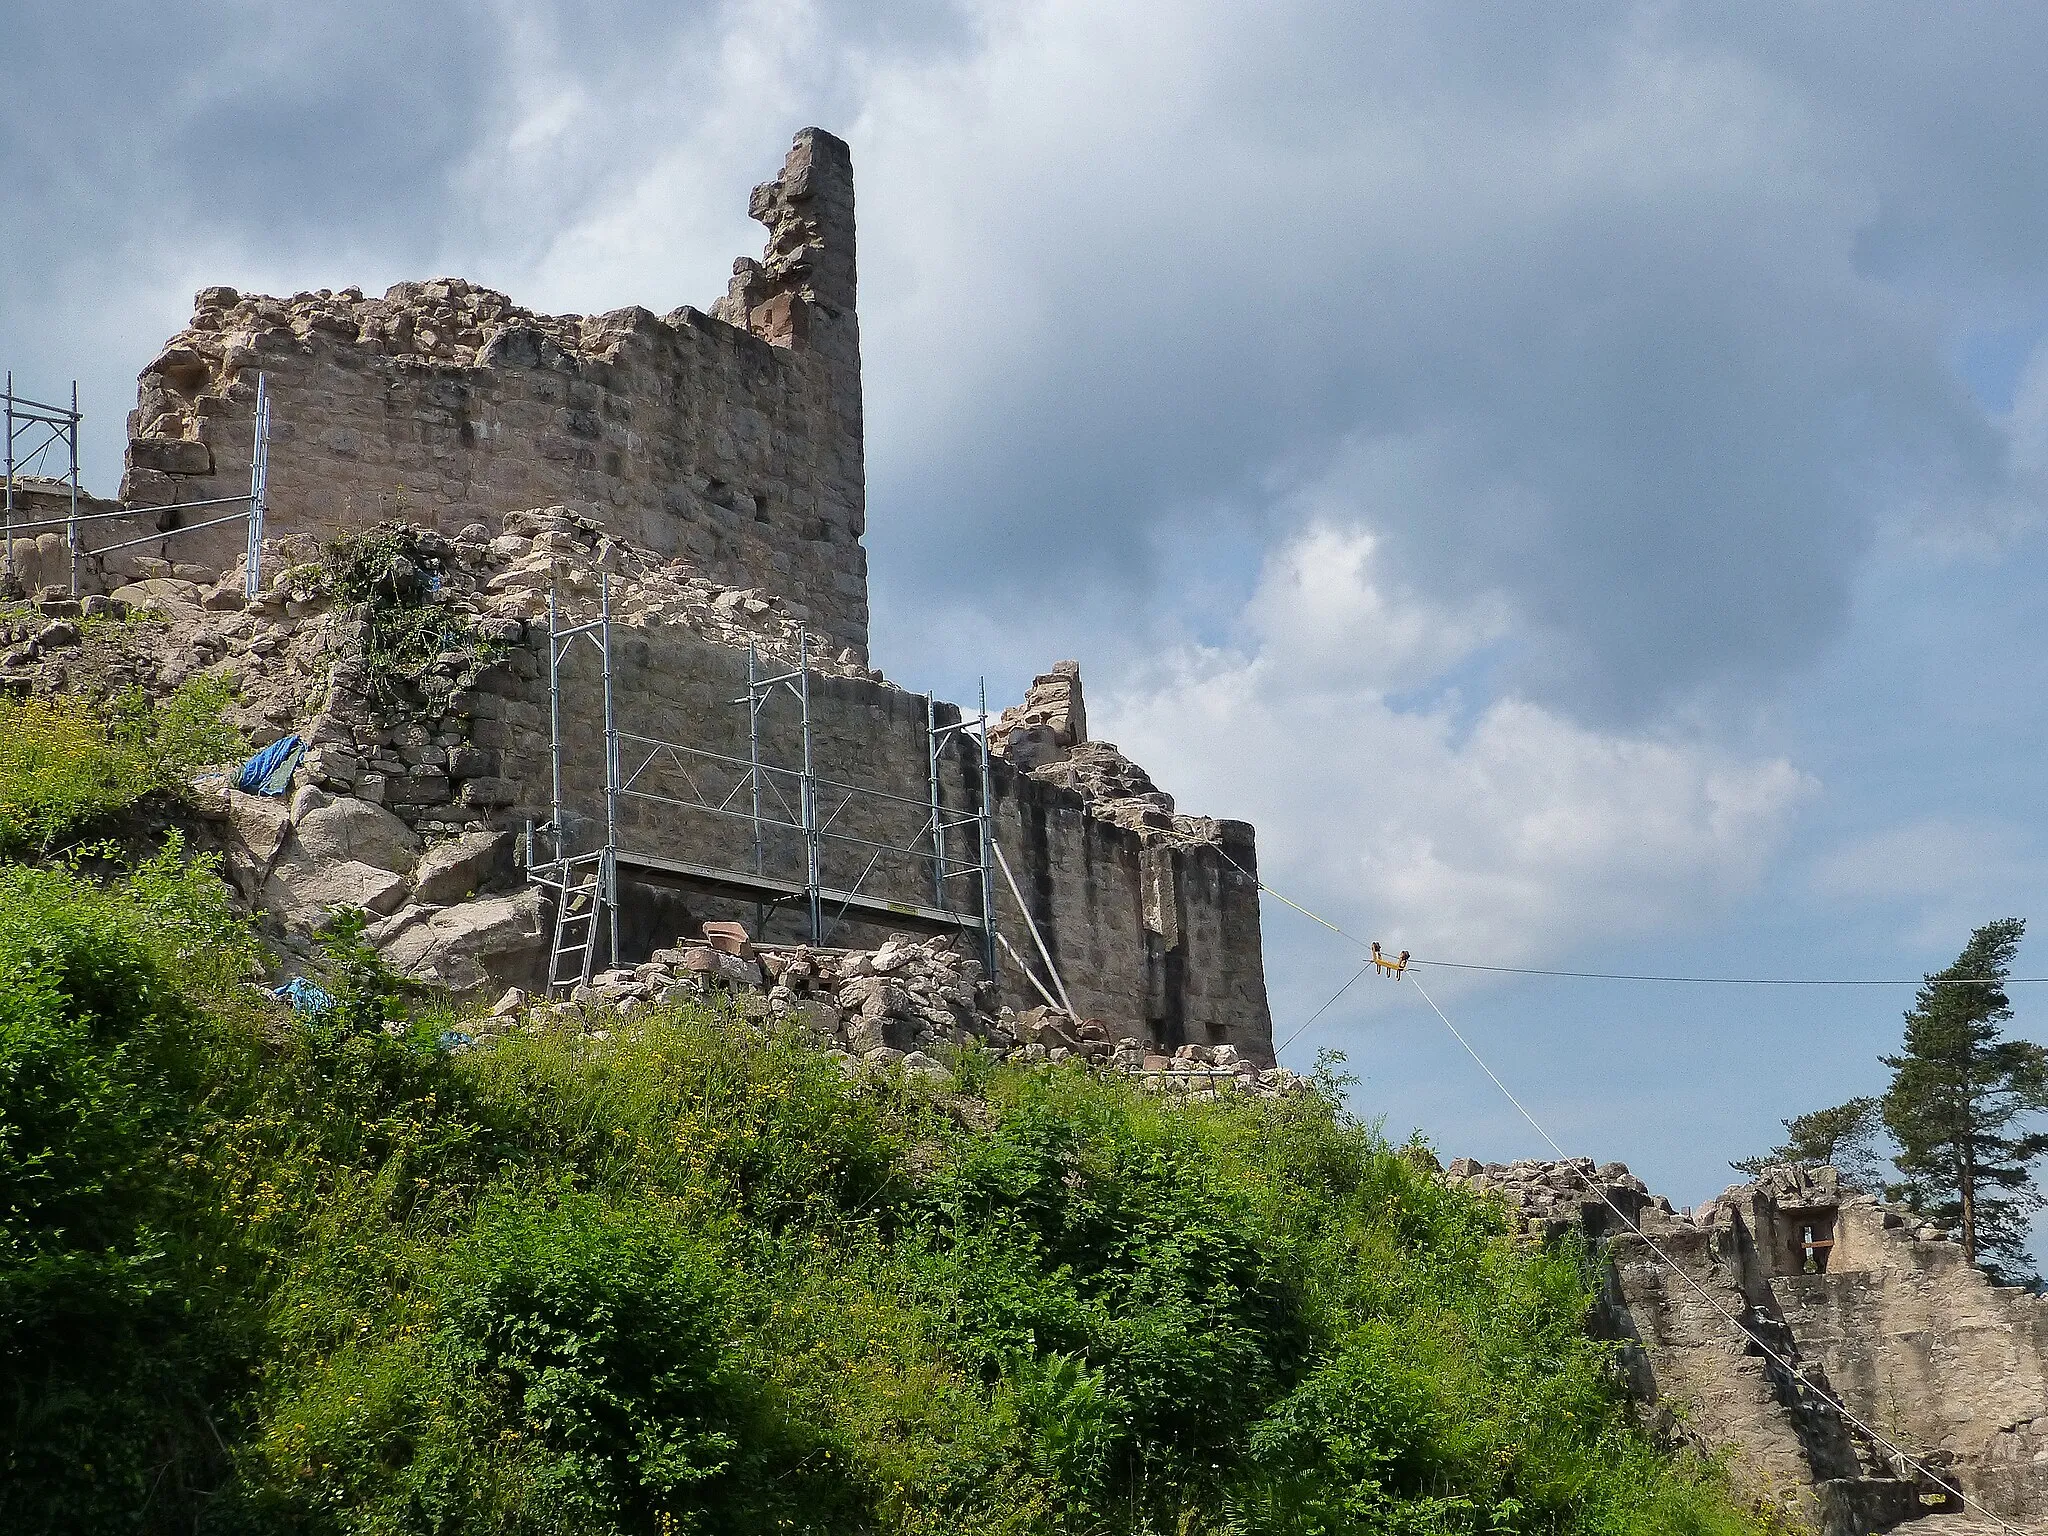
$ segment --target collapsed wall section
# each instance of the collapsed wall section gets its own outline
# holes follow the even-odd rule
[[[200,292],[191,321],[142,372],[121,497],[164,529],[205,520],[176,507],[248,491],[256,375],[266,374],[271,398],[270,532],[327,536],[399,517],[452,532],[475,518],[551,504],[573,504],[617,536],[691,561],[725,586],[765,589],[800,607],[814,631],[864,660],[868,632],[863,445],[852,177],[847,145],[821,129],[799,133],[778,179],[755,188],[749,212],[770,230],[764,259],[737,261],[730,291],[707,313],[686,306],[661,317],[637,306],[593,316],[535,314],[461,278],[399,284],[377,299],[352,288],[273,298],[217,287]],[[241,529],[233,526],[165,541],[157,554],[189,569],[224,570],[241,552]]]

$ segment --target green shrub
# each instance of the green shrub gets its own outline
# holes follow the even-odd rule
[[[0,871],[0,1529],[455,1535],[756,1531],[1263,1536],[1390,1532],[1475,1536],[1757,1536],[1712,1469],[1674,1459],[1647,1440],[1619,1396],[1606,1349],[1585,1337],[1591,1255],[1521,1246],[1498,1209],[1444,1185],[1323,1096],[1179,1106],[1075,1068],[1026,1071],[963,1058],[973,1101],[919,1079],[848,1076],[798,1034],[697,1007],[657,1011],[590,1038],[572,1021],[450,1056],[422,1030],[316,1027],[240,996],[251,953],[213,874],[173,852],[103,887],[66,868]],[[400,1006],[369,977],[379,1021]]]
[[[210,1416],[242,1390],[244,1349],[222,1342],[237,1327],[233,1309],[217,1306],[220,1288],[234,1272],[233,1237],[212,1209],[208,1179],[188,1151],[201,1102],[230,1061],[192,999],[232,981],[251,953],[215,872],[172,847],[121,886],[106,890],[65,869],[0,868],[0,1448],[0,1528],[102,1529],[127,1523],[159,1493],[166,1510],[225,1471]]]
[[[233,696],[229,683],[204,675],[189,681],[160,703],[132,689],[105,712],[75,695],[0,701],[0,857],[44,857],[154,793],[180,790],[193,769],[232,759],[244,749],[242,740],[220,717]]]
[[[453,692],[472,686],[483,671],[507,654],[503,646],[481,639],[471,618],[439,593],[450,564],[446,540],[436,533],[401,523],[387,523],[362,533],[347,535],[324,546],[318,564],[306,572],[312,584],[338,602],[356,608],[364,623],[360,657],[370,688],[383,704],[405,708],[423,702],[438,711]]]

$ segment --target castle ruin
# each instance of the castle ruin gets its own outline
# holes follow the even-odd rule
[[[984,935],[1001,1003],[1023,1011],[1048,1001],[1161,1049],[1219,1046],[1272,1065],[1251,827],[1186,814],[1111,745],[1088,738],[1078,667],[1053,667],[980,738],[957,708],[895,686],[870,668],[853,177],[845,143],[807,128],[748,209],[769,231],[763,258],[737,260],[727,293],[708,310],[540,316],[458,278],[271,298],[214,286],[198,293],[191,322],[142,369],[118,504],[101,503],[84,559],[86,588],[180,615],[173,654],[150,683],[229,660],[246,699],[241,722],[258,742],[296,733],[311,746],[294,779],[315,819],[388,817],[426,847],[487,838],[500,876],[532,826],[564,856],[619,844],[614,966],[632,965],[708,921],[740,919],[766,939],[804,937],[792,889],[812,891],[812,942],[823,887],[831,944],[871,947],[899,928]],[[295,586],[291,568],[334,539],[400,523],[432,543],[445,567],[438,596],[503,654],[420,717],[392,718],[353,654],[352,621]],[[247,859],[253,899],[298,922],[335,893],[333,869],[290,857],[289,829]],[[249,486],[259,376],[270,407],[262,578],[245,601],[245,528],[215,513]],[[347,876],[395,935],[442,932],[456,922],[395,868]],[[736,818],[733,765],[753,759],[761,782],[820,802],[803,813]],[[537,923],[524,907],[485,975],[530,981]],[[8,550],[30,581],[61,581],[62,540],[49,533]],[[802,731],[786,706],[753,708],[755,677],[800,678]],[[959,881],[983,825],[1009,869]],[[555,641],[563,626],[603,631],[604,655]],[[935,822],[954,829],[951,849],[933,847]]]
[[[1778,1166],[1693,1211],[1678,1211],[1621,1165],[1589,1160],[1488,1164],[1457,1158],[1445,1177],[1477,1193],[1501,1196],[1531,1238],[1549,1241],[1577,1232],[1604,1249],[1604,1286],[1593,1329],[1618,1344],[1631,1389],[1666,1429],[1710,1454],[1727,1454],[1740,1486],[1800,1516],[1826,1536],[1859,1536],[1900,1527],[1975,1536],[1998,1529],[2038,1530],[2048,1518],[2048,1298],[1991,1283],[1946,1231],[1919,1222],[1904,1208],[1842,1184],[1834,1169]]]
[[[141,372],[120,499],[172,523],[179,505],[210,501],[247,486],[256,375],[267,374],[275,423],[270,471],[271,533],[328,536],[397,519],[453,532],[478,518],[561,504],[586,511],[612,536],[689,562],[721,586],[769,590],[798,605],[828,650],[865,657],[868,627],[862,410],[851,161],[844,142],[813,128],[798,135],[779,178],[754,189],[749,212],[771,232],[763,260],[739,259],[728,293],[707,312],[686,306],[661,317],[637,306],[592,316],[540,316],[458,278],[399,284],[377,299],[350,288],[276,299],[213,286],[198,293],[191,322]],[[161,554],[180,563],[223,567],[241,552],[230,534],[204,553],[168,540]]]

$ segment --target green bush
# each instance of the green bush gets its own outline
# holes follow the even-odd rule
[[[364,624],[360,658],[369,686],[383,704],[404,708],[424,703],[438,711],[455,691],[472,686],[483,671],[507,654],[504,646],[481,639],[472,618],[442,596],[439,588],[451,565],[446,539],[431,531],[395,521],[325,544],[318,563],[305,571],[311,585],[356,610]]]
[[[159,1495],[174,1508],[182,1491],[226,1472],[210,1418],[239,1399],[254,1352],[234,1334],[237,1308],[220,1304],[239,1271],[233,1235],[212,1205],[210,1180],[189,1150],[202,1105],[217,1080],[243,1065],[195,1003],[245,974],[252,952],[215,872],[174,844],[117,889],[104,889],[65,869],[0,868],[0,1445],[0,1528],[28,1530],[104,1529],[128,1524]]]
[[[154,793],[180,790],[192,770],[238,757],[245,743],[220,717],[232,698],[232,686],[218,678],[203,676],[191,680],[160,702],[132,689],[105,712],[79,696],[62,696],[0,701],[0,857],[44,857]]]
[[[851,1080],[802,1038],[710,1010],[663,1010],[592,1038],[567,1025],[449,1056],[422,1031],[314,1027],[237,993],[250,953],[210,874],[171,855],[104,887],[63,869],[0,874],[0,1529],[399,1533],[975,1532],[1725,1536],[1757,1532],[1714,1475],[1652,1446],[1619,1398],[1606,1350],[1584,1336],[1593,1272],[1584,1251],[1521,1246],[1498,1209],[1445,1186],[1322,1096],[1181,1106],[1073,1068],[1024,1071],[963,1059],[975,1098],[896,1077]]]

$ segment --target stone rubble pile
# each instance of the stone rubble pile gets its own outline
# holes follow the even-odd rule
[[[1596,1240],[1624,1229],[1621,1220],[1639,1228],[1648,1220],[1681,1220],[1668,1200],[1651,1194],[1644,1182],[1619,1162],[1596,1165],[1592,1159],[1536,1160],[1482,1164],[1471,1158],[1456,1158],[1444,1169],[1444,1181],[1478,1194],[1497,1193],[1518,1218],[1522,1232],[1547,1243],[1575,1229]]]
[[[803,651],[803,634],[813,617],[805,606],[764,590],[726,588],[713,583],[686,560],[668,557],[606,534],[591,519],[560,506],[506,515],[499,536],[487,538],[482,524],[469,525],[450,547],[463,574],[473,580],[478,611],[500,621],[546,622],[550,585],[556,589],[563,623],[581,622],[599,616],[601,579],[608,574],[613,623],[639,627],[678,625],[727,647],[754,644],[763,654],[794,665]],[[881,674],[866,668],[863,653],[852,647],[830,648],[830,640],[811,629],[807,656],[814,672],[880,681]]]
[[[713,923],[704,939],[684,939],[638,967],[600,972],[559,1005],[530,998],[522,989],[509,990],[477,1037],[488,1038],[522,1026],[539,1012],[580,1016],[592,1031],[608,1029],[610,1020],[676,1000],[726,1001],[748,1018],[798,1022],[850,1066],[901,1066],[912,1073],[946,1074],[933,1050],[970,1044],[1018,1064],[1058,1064],[1070,1060],[1140,1078],[1149,1087],[1203,1101],[1231,1092],[1273,1096],[1298,1090],[1304,1081],[1284,1068],[1260,1069],[1230,1046],[1184,1045],[1168,1056],[1132,1037],[1116,1039],[1104,1023],[1043,1006],[1020,1013],[995,1006],[995,994],[976,958],[958,952],[951,937],[919,940],[897,934],[874,951],[752,943],[736,925]]]
[[[531,334],[560,353],[602,352],[611,333],[629,329],[641,311],[635,308],[595,316],[537,314],[513,303],[506,295],[456,277],[397,283],[380,298],[368,298],[359,287],[301,292],[288,298],[243,294],[227,286],[200,289],[187,330],[144,370],[145,376],[233,375],[261,365],[263,352],[275,350],[283,336],[304,342],[321,332],[350,342],[373,354],[416,363],[449,366],[491,365],[490,345],[509,330]],[[209,468],[190,413],[158,400],[154,411],[136,424],[136,436],[154,446],[145,467],[164,473],[204,473]]]
[[[265,590],[245,604],[240,564],[209,585],[167,576],[150,577],[83,600],[48,590],[0,632],[0,687],[17,694],[61,692],[69,681],[58,653],[77,646],[79,619],[146,613],[169,628],[129,661],[148,670],[129,679],[165,692],[201,670],[231,669],[245,700],[236,722],[260,742],[319,713],[328,671],[360,640],[360,623],[318,589],[314,547],[303,538],[264,542]],[[513,647],[546,630],[550,582],[557,586],[564,625],[598,617],[601,573],[609,573],[613,621],[625,627],[680,626],[724,646],[755,645],[765,657],[795,665],[807,611],[768,592],[719,587],[687,563],[605,535],[588,519],[566,507],[508,513],[497,536],[473,523],[452,540],[426,529],[412,530],[422,546],[447,564],[438,595],[455,614],[473,621],[480,640]],[[829,675],[879,679],[854,648],[824,651],[822,636],[811,635],[811,670]],[[416,758],[463,742],[391,741],[383,775],[404,777]],[[307,781],[352,790],[355,781],[344,772],[333,785],[313,775]],[[337,681],[348,691],[347,671]]]

